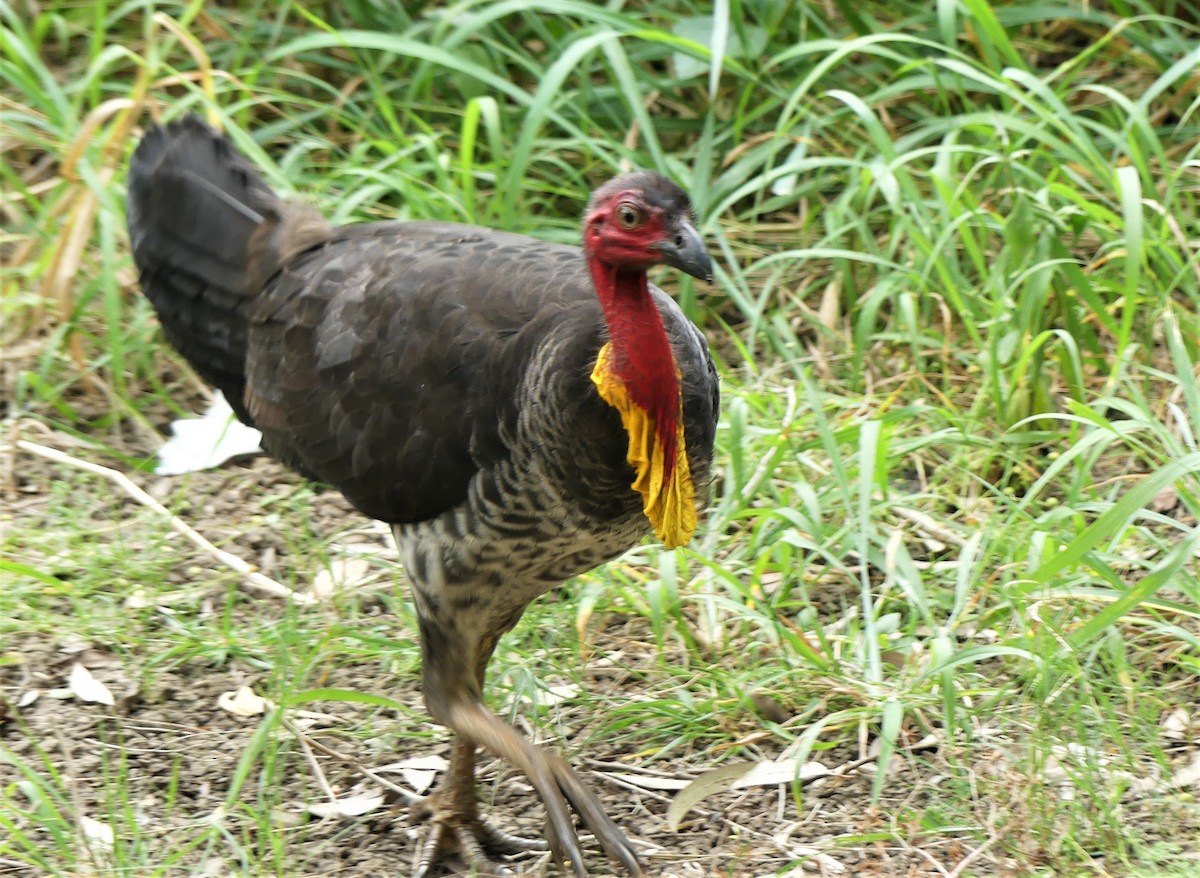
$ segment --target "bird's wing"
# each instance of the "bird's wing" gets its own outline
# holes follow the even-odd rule
[[[601,317],[580,250],[520,236],[446,223],[383,223],[341,227],[330,242],[293,260],[268,284],[252,316],[247,363],[247,405],[271,452],[309,476],[338,487],[365,515],[401,524],[435,517],[463,501],[474,474],[509,453],[507,442],[517,427],[519,389],[530,360],[546,341],[570,332],[579,336],[580,381],[585,381],[586,363],[602,342]]]

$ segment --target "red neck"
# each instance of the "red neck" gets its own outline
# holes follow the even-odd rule
[[[659,445],[664,451],[665,477],[670,475],[675,463],[677,430],[680,414],[680,389],[677,368],[661,316],[650,293],[645,271],[640,269],[621,270],[591,258],[589,267],[610,334],[615,372],[622,381],[631,400],[653,417]]]

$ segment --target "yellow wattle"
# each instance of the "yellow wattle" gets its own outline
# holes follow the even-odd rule
[[[631,486],[642,495],[644,512],[659,539],[669,548],[681,546],[689,542],[697,526],[694,486],[686,456],[682,419],[677,425],[675,465],[669,478],[664,479],[666,453],[658,441],[654,419],[647,411],[630,399],[626,386],[613,367],[611,343],[606,343],[600,350],[591,378],[602,398],[619,412],[629,439],[627,459],[637,474]]]

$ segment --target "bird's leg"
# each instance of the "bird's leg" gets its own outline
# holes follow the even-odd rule
[[[542,799],[547,813],[547,835],[550,848],[559,859],[568,859],[577,878],[586,876],[582,851],[571,812],[572,807],[608,853],[636,877],[642,874],[635,852],[625,836],[604,811],[598,800],[560,756],[538,749],[484,706],[481,693],[486,666],[502,630],[491,632],[476,644],[476,659],[464,668],[465,650],[450,647],[451,633],[422,618],[423,672],[426,701],[432,716],[457,734],[445,786],[428,799],[428,812],[434,826],[420,853],[415,878],[427,876],[432,865],[453,848],[489,871],[486,847],[530,847],[525,841],[488,827],[479,816],[474,787],[475,748],[481,746],[518,768],[528,777]]]
[[[475,775],[477,745],[461,735],[455,735],[447,773],[441,786],[436,792],[417,801],[412,810],[414,818],[429,820],[431,828],[418,853],[415,877],[422,878],[451,851],[458,850],[462,856],[483,872],[506,873],[506,869],[493,863],[489,854],[547,850],[548,845],[544,840],[523,838],[506,832],[493,825],[480,815],[476,796]],[[487,665],[499,637],[492,639],[490,646],[483,644],[484,654],[477,660],[474,672],[476,685],[481,692]],[[426,667],[435,667],[445,664],[444,659],[426,663]],[[427,676],[427,687],[438,688]]]
[[[569,808],[574,809],[608,854],[621,863],[632,876],[641,876],[642,872],[634,850],[622,832],[607,815],[597,798],[559,755],[537,748],[478,701],[468,701],[449,706],[448,724],[462,735],[511,763],[527,776],[541,797],[547,812],[547,833],[550,847],[560,859],[568,859],[574,872],[580,878],[586,876],[581,847]]]
[[[428,875],[432,867],[452,851],[458,850],[462,856],[483,872],[503,874],[506,870],[492,862],[490,854],[518,852],[522,850],[545,850],[546,844],[536,839],[522,839],[504,832],[491,825],[479,814],[475,786],[475,768],[476,746],[460,736],[455,736],[447,773],[441,787],[434,793],[419,800],[413,807],[413,818],[429,820],[431,828],[418,853],[415,875],[419,878]]]

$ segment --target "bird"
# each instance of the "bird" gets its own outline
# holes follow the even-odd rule
[[[496,855],[524,842],[566,861],[577,877],[588,874],[575,817],[629,875],[643,875],[636,849],[561,755],[533,744],[484,705],[485,671],[498,642],[539,595],[622,554],[652,532],[669,548],[691,540],[712,485],[720,382],[704,336],[675,301],[647,280],[647,269],[661,264],[710,281],[713,267],[685,191],[662,175],[645,170],[619,174],[592,192],[582,219],[582,248],[489,228],[439,221],[386,221],[331,225],[314,207],[281,198],[227,136],[192,114],[146,129],[129,160],[126,206],[128,235],[141,289],[156,311],[165,338],[207,382],[222,391],[239,419],[261,431],[266,451],[305,477],[338,489],[360,513],[390,525],[408,579],[419,629],[422,691],[430,716],[453,734],[448,771],[439,787],[412,807],[428,825],[414,855],[414,876],[425,878],[454,856],[486,871],[504,871]],[[480,747],[525,773],[546,808],[545,840],[521,840],[495,827],[481,812],[474,783]]]

